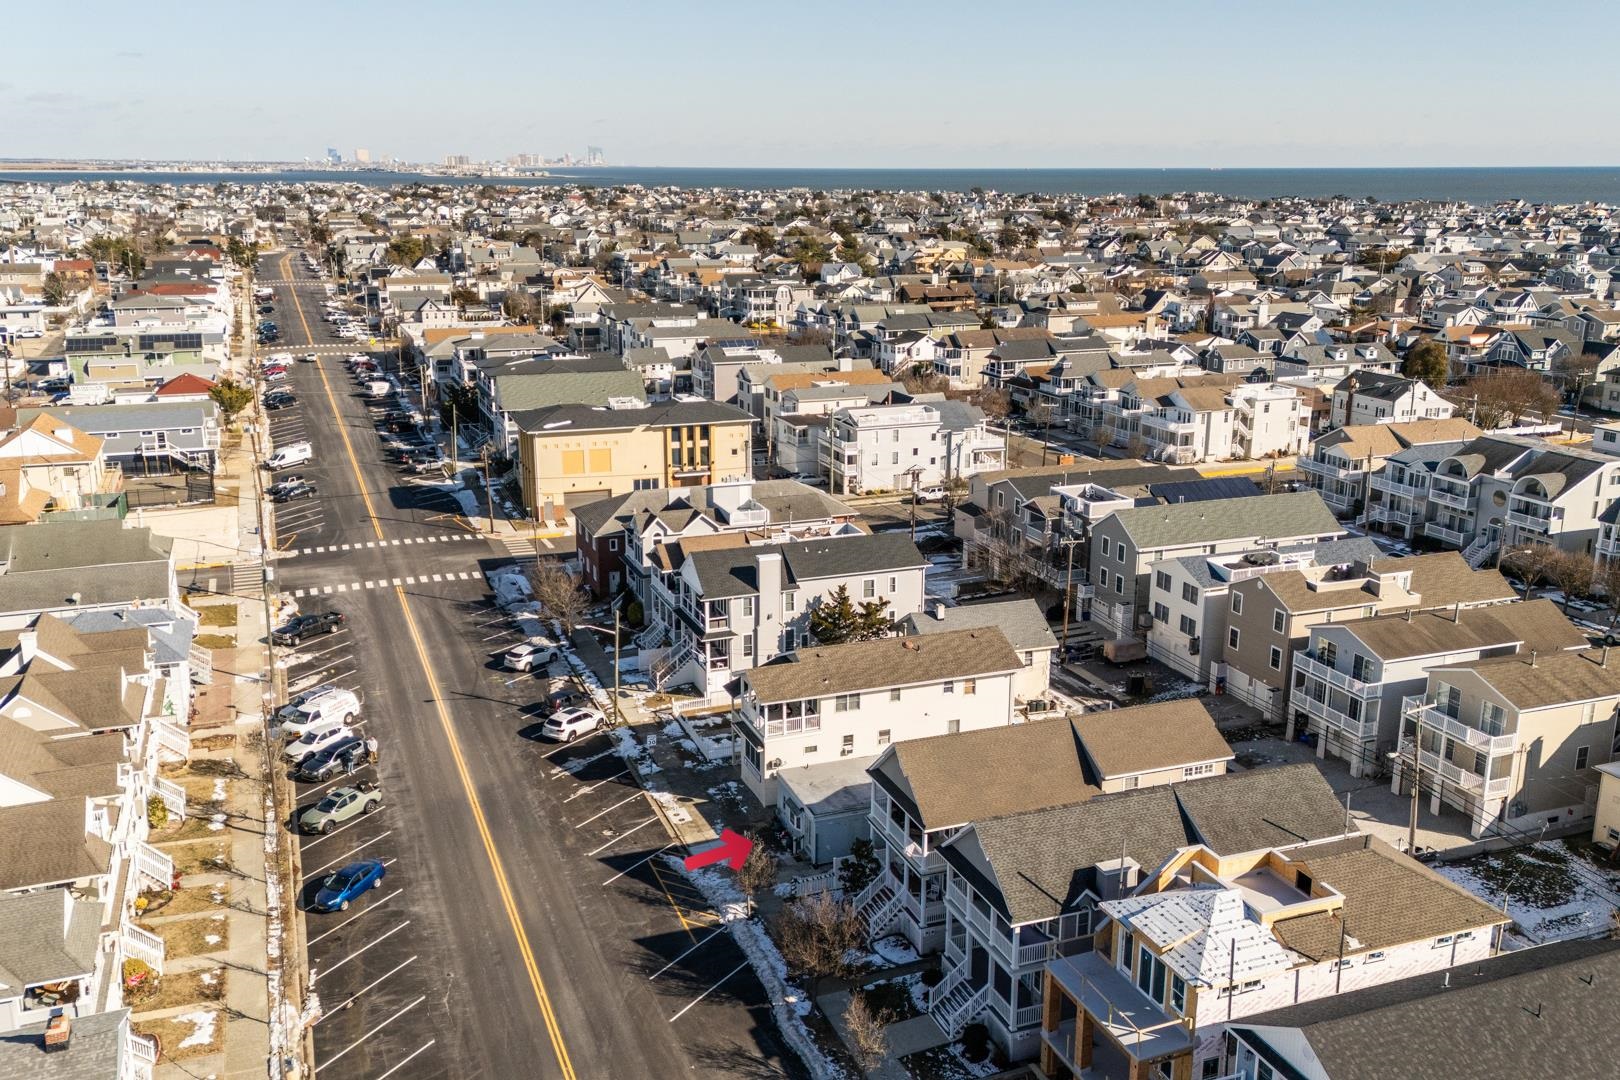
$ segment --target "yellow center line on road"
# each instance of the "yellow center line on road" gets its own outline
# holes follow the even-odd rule
[[[444,702],[443,695],[404,588],[396,587],[395,592],[423,672],[428,681],[431,697],[485,852],[564,1080],[576,1080],[576,1075],[536,959],[516,904],[514,894]],[[353,447],[342,420],[330,382],[322,366],[317,364],[328,402],[377,539],[384,539],[380,521],[374,511]],[[309,342],[314,343],[294,286],[292,292],[294,306]],[[284,272],[289,260],[288,256],[283,259]]]

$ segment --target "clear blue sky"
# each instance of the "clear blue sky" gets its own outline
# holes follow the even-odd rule
[[[7,6],[0,98],[6,119],[0,154],[7,157],[117,157],[294,160],[357,147],[410,160],[605,149],[609,162],[633,165],[980,167],[1568,165],[1620,163],[1620,126],[1603,119],[1620,95],[1620,19],[1611,3],[1534,5],[1493,0],[1339,3],[1227,0],[1091,3],[876,0],[549,3],[518,0],[334,0],[218,5],[60,0]]]

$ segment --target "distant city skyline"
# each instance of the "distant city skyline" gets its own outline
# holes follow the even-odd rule
[[[454,155],[498,163],[523,154],[584,159],[589,147],[609,147],[617,165],[847,168],[1330,167],[1604,165],[1620,162],[1620,128],[1593,122],[1589,103],[1612,99],[1620,80],[1602,63],[1569,63],[1556,69],[1497,62],[1526,9],[1500,0],[1412,5],[1375,0],[1352,9],[1330,4],[1190,3],[1174,0],[1154,6],[1031,2],[1003,12],[961,2],[871,4],[832,0],[806,12],[768,10],[730,0],[694,5],[630,2],[599,10],[593,49],[535,49],[556,25],[557,11],[513,0],[474,0],[455,12],[477,65],[448,61],[387,82],[388,108],[362,108],[333,89],[383,57],[403,75],[421,53],[420,16],[443,18],[444,8],[416,0],[331,5],[292,0],[273,11],[227,6],[211,13],[207,32],[177,58],[174,28],[147,8],[90,0],[73,6],[74,49],[16,48],[0,76],[0,101],[10,118],[7,157],[227,161],[318,161],[364,148],[410,163],[436,163]],[[1581,26],[1581,56],[1608,56],[1620,42],[1620,23],[1607,5],[1579,0],[1557,9],[1564,24]],[[49,43],[71,29],[61,6],[9,11],[11,41]],[[524,88],[480,77],[491,71],[543,73]]]

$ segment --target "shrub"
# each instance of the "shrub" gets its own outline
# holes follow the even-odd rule
[[[146,809],[149,823],[151,827],[160,829],[167,825],[169,813],[167,806],[158,795],[151,795],[148,800]]]
[[[968,1062],[976,1064],[985,1060],[989,1054],[989,1032],[986,1025],[977,1022],[967,1025],[962,1037],[963,1055]]]

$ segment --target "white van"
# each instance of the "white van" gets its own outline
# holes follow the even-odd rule
[[[339,688],[335,688],[326,693],[319,694],[290,709],[277,714],[278,723],[284,735],[294,738],[300,737],[311,730],[328,726],[345,724],[358,715],[360,707],[358,699],[353,692]]]
[[[394,391],[394,387],[388,379],[371,379],[366,382],[365,387],[368,396],[374,398],[386,397]]]
[[[307,463],[313,459],[312,445],[306,441],[299,441],[276,449],[265,461],[265,468],[274,471]]]

